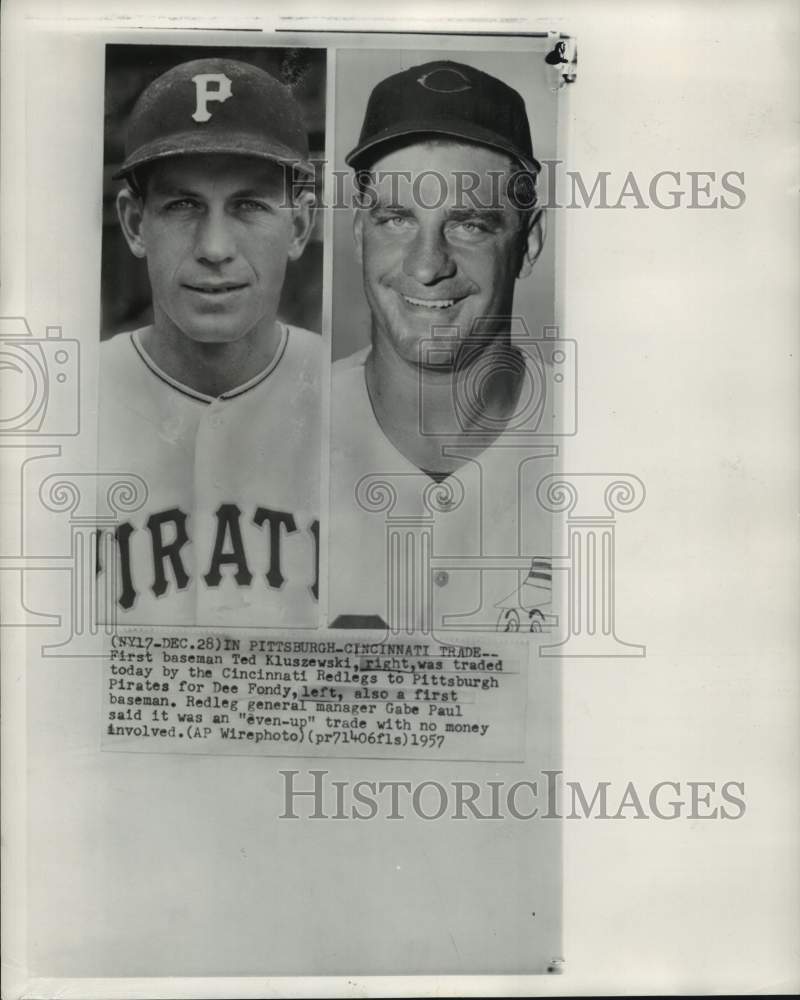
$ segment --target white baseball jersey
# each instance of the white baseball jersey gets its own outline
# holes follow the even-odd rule
[[[365,382],[366,350],[334,365],[332,382],[330,539],[329,546],[328,621],[332,626],[387,628],[396,632],[440,629],[537,631],[550,623],[552,520],[535,497],[538,482],[552,470],[553,438],[530,433],[530,424],[512,422],[487,448],[486,441],[452,447],[452,453],[465,459],[456,472],[442,479],[419,470],[385,436],[375,417]]]
[[[246,383],[214,399],[186,386],[160,370],[143,349],[139,331],[116,337],[102,346],[99,416],[99,471],[133,473],[145,481],[147,501],[115,528],[116,586],[114,599],[119,623],[149,623],[317,627],[318,623],[318,525],[320,454],[320,376],[322,349],[320,337],[304,329],[283,325],[280,345],[270,366]]]

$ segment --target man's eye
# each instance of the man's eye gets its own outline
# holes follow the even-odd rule
[[[412,220],[406,216],[398,215],[391,215],[379,219],[379,224],[391,230],[402,230],[407,228],[412,224]]]
[[[199,202],[190,198],[182,198],[178,199],[174,199],[166,203],[164,207],[166,211],[183,211],[195,209],[199,207]]]
[[[241,199],[235,204],[240,211],[247,212],[266,212],[270,210],[268,205],[255,199]]]
[[[477,221],[464,221],[459,223],[455,223],[451,229],[459,235],[463,235],[469,237],[474,237],[488,232],[487,228],[484,224]]]

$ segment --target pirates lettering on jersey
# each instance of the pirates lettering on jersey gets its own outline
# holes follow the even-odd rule
[[[319,373],[321,366],[320,337],[301,328],[282,326],[282,343],[270,366],[254,379],[224,396],[211,398],[165,375],[145,352],[138,333],[116,337],[103,347],[99,431],[100,469],[137,476],[146,486],[142,508],[121,513],[114,527],[105,527],[104,570],[96,580],[104,605],[118,622],[140,624],[317,628],[318,624],[320,413]]]
[[[291,536],[301,532],[310,540],[311,564],[308,568],[308,578],[314,581],[307,587],[314,601],[318,601],[319,579],[319,523],[316,519],[299,526],[293,513],[257,506],[249,521],[263,533],[264,539],[258,551],[248,550],[242,526],[243,512],[236,503],[222,503],[215,512],[216,527],[209,548],[211,553],[206,571],[197,574],[207,588],[218,588],[225,579],[232,579],[240,587],[251,587],[257,574],[271,591],[281,591],[286,583],[284,552]],[[176,506],[150,515],[141,529],[127,521],[117,525],[113,533],[118,561],[118,605],[125,611],[131,610],[145,586],[157,598],[166,596],[172,591],[183,591],[193,584],[192,559],[188,551],[192,544],[187,524],[189,516]],[[141,566],[134,556],[135,540],[142,532],[149,537],[147,566]],[[99,576],[106,569],[98,559],[96,570]]]

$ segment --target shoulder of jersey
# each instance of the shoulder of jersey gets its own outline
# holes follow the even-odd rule
[[[378,428],[366,389],[365,380],[364,362],[369,353],[369,347],[334,363],[332,367],[331,398],[331,449],[342,461],[342,472],[351,470],[350,462],[362,463],[368,454],[372,454],[377,444],[384,440]]]
[[[134,345],[132,332],[124,332],[115,335],[108,340],[101,342],[99,358],[100,388],[116,393],[125,389],[140,368],[144,376],[145,368]]]
[[[113,363],[118,360],[128,360],[134,356],[135,349],[132,342],[133,331],[129,331],[116,334],[110,338],[102,341],[100,346],[101,354],[100,353],[101,362],[105,364]]]
[[[351,378],[357,377],[358,370],[362,369],[372,347],[368,346],[346,357],[339,359],[332,364],[332,379],[337,380],[348,376]]]
[[[322,352],[322,338],[319,334],[305,328],[285,323],[283,324],[287,330],[290,342],[311,352]]]
[[[309,391],[318,397],[323,361],[323,343],[320,335],[304,328],[284,323],[287,333],[286,348],[274,367],[275,377],[280,382],[286,377],[293,381],[299,379],[298,390],[301,384],[306,395]],[[268,386],[270,379],[264,380],[264,385]]]
[[[332,364],[331,381],[332,405],[334,414],[348,413],[351,417],[354,413],[364,410],[364,402],[366,394],[364,363],[370,351],[368,347]],[[371,414],[371,408],[367,403],[367,408]]]

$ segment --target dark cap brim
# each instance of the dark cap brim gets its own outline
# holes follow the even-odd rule
[[[245,133],[223,135],[208,133],[188,132],[156,140],[137,149],[111,177],[115,180],[126,178],[135,169],[149,163],[181,155],[224,154],[254,157],[286,165],[291,165],[308,174],[313,174],[314,167],[296,151],[277,143],[266,144],[263,137]]]
[[[379,148],[387,144],[398,145],[396,140],[406,137],[410,139],[416,137],[421,143],[426,135],[441,135],[492,148],[502,152],[520,163],[527,169],[537,173],[542,169],[538,160],[525,154],[501,136],[479,126],[473,125],[466,126],[463,120],[449,121],[445,120],[398,122],[355,148],[345,157],[346,164],[356,170],[369,164],[364,161],[373,161],[380,156]]]

